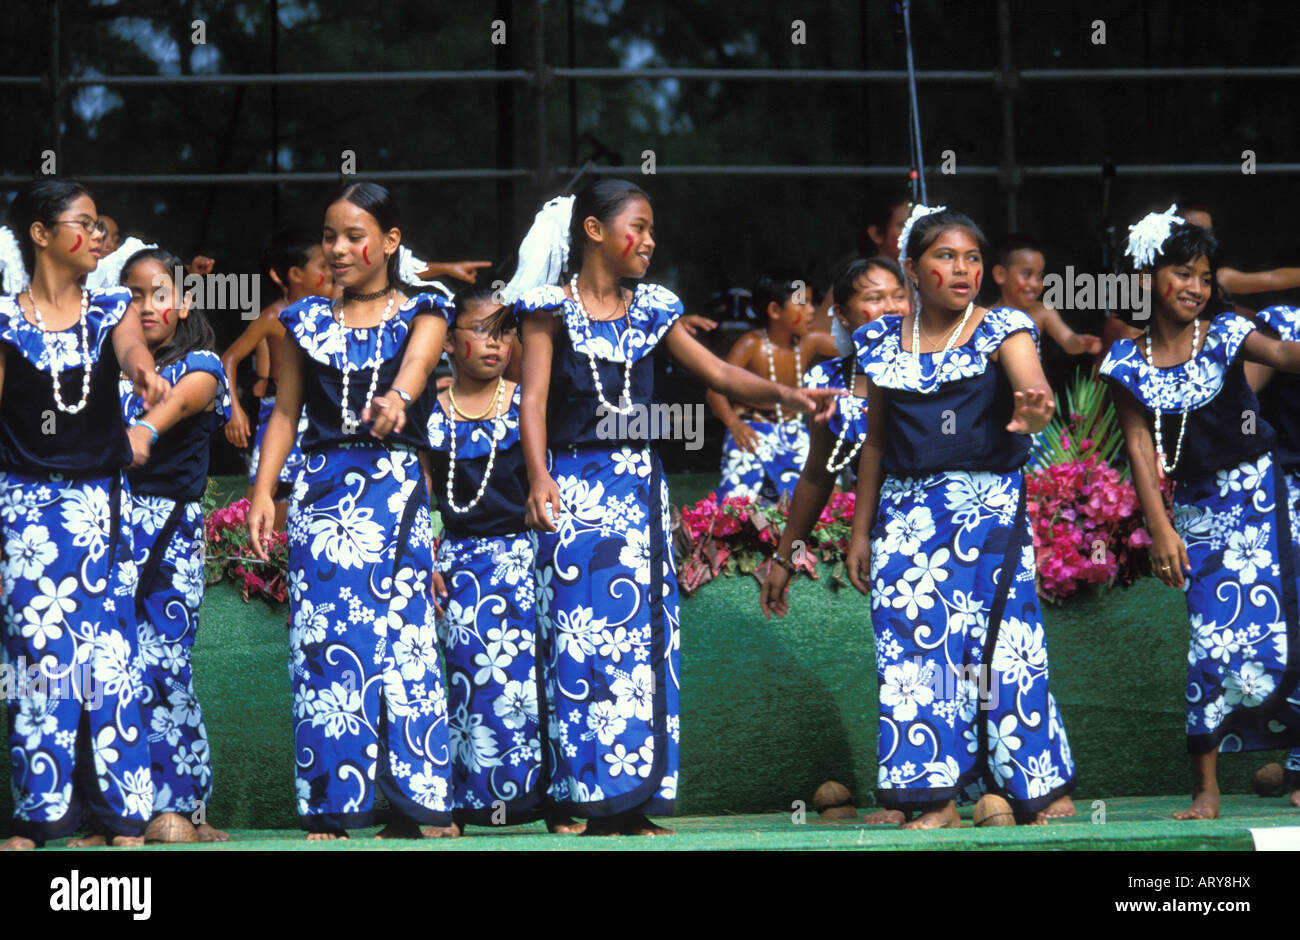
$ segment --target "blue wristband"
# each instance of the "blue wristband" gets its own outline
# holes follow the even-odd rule
[[[151,433],[150,445],[152,446],[159,439],[159,431],[149,422],[141,418],[137,418],[132,421],[132,424],[146,427]]]

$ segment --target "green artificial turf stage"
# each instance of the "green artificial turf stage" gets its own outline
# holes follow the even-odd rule
[[[787,821],[794,801],[810,802],[817,785],[832,778],[848,785],[858,806],[870,807],[875,779],[876,691],[868,601],[851,588],[832,592],[824,575],[820,581],[799,580],[792,586],[790,618],[766,623],[757,607],[757,582],[748,577],[716,580],[682,603],[681,771],[678,808],[683,816],[778,813]],[[1080,776],[1076,798],[1085,817],[1091,799],[1185,795],[1190,785],[1182,701],[1188,626],[1181,594],[1149,579],[1132,588],[1115,590],[1044,610],[1054,691],[1063,715]],[[286,612],[258,601],[245,605],[234,586],[224,583],[208,588],[194,660],[196,684],[212,745],[216,787],[208,818],[216,825],[235,830],[295,830]],[[1249,773],[1281,753],[1221,755],[1219,776],[1225,793],[1249,793]],[[697,499],[717,481],[699,477],[672,480],[674,503]],[[754,847],[779,846],[808,837],[763,825]],[[0,819],[10,815],[8,761],[0,765]],[[723,822],[682,820],[683,829],[706,835]],[[507,838],[495,833],[491,840],[465,840],[467,847]],[[1250,797],[1241,812],[1269,802]]]

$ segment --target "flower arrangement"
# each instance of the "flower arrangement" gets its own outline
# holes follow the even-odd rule
[[[272,603],[284,603],[287,599],[287,535],[281,531],[271,532],[268,548],[269,562],[263,562],[253,554],[246,526],[249,501],[243,498],[225,508],[216,508],[215,499],[206,494],[203,501],[205,541],[205,579],[207,584],[214,584],[228,577],[240,580],[242,597],[246,603],[254,596],[260,596]]]
[[[1027,506],[1033,534],[1040,599],[1056,604],[1092,585],[1127,585],[1150,572],[1149,537],[1122,452],[1123,435],[1100,380],[1080,373],[1066,390],[1066,405],[1032,443],[1026,474]],[[687,596],[718,575],[750,574],[760,580],[765,576],[786,522],[787,505],[763,506],[753,500],[731,496],[719,504],[711,496],[681,511],[674,524],[680,590]],[[845,566],[854,508],[854,493],[835,493],[819,518],[805,548],[790,560],[815,580],[818,560],[831,564],[831,588],[846,585]],[[1167,504],[1171,496],[1171,484],[1166,480],[1161,483]]]
[[[693,506],[682,508],[674,522],[674,544],[677,555],[679,588],[687,597],[718,575],[750,574],[760,581],[765,577],[786,522],[788,504],[766,505],[745,497],[727,497],[720,504],[710,495]],[[803,551],[797,551],[791,560],[797,569],[815,579],[819,577],[816,564],[818,560],[831,564],[831,584],[834,589],[847,584],[844,566],[852,524],[854,493],[835,493],[818,519]]]

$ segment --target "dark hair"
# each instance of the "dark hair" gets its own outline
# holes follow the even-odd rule
[[[287,292],[289,285],[289,270],[293,267],[305,267],[310,258],[310,252],[321,245],[321,239],[309,230],[301,227],[290,227],[276,232],[261,255],[261,267],[268,272],[274,272]]]
[[[1205,256],[1209,264],[1210,284],[1210,297],[1202,313],[1201,317],[1214,316],[1224,308],[1225,302],[1217,280],[1219,244],[1212,231],[1185,221],[1180,221],[1172,226],[1169,237],[1163,242],[1149,267],[1153,275],[1159,268],[1177,265],[1191,265],[1198,257]]]
[[[175,333],[154,355],[156,366],[160,368],[182,358],[190,352],[198,350],[215,351],[215,334],[202,310],[192,303],[187,316],[178,321]],[[160,264],[169,280],[173,281],[173,291],[182,291],[183,285],[175,283],[174,272],[178,267],[184,269],[184,263],[176,256],[163,248],[151,248],[138,251],[131,255],[123,265],[118,284],[124,284],[134,266],[145,260],[152,260]]]
[[[983,233],[976,223],[964,214],[950,209],[946,209],[919,218],[915,221],[909,233],[904,256],[916,262],[944,231],[954,228],[963,228],[976,240],[982,255],[987,255],[987,242]]]
[[[8,215],[11,228],[19,244],[23,262],[30,276],[35,276],[35,246],[31,239],[30,231],[31,225],[38,222],[50,227],[73,200],[83,195],[91,196],[89,190],[82,184],[74,180],[58,179],[43,179],[29,182],[19,189],[9,209]]]
[[[400,228],[400,217],[396,204],[388,190],[380,184],[368,182],[355,182],[343,186],[325,208],[339,201],[347,201],[369,213],[376,219],[381,234],[395,228]],[[418,293],[420,289],[403,281],[399,275],[399,252],[395,251],[388,257],[386,265],[389,283],[407,294]]]
[[[848,263],[838,274],[832,286],[832,292],[834,303],[839,306],[847,304],[854,292],[857,280],[873,268],[885,271],[897,279],[900,285],[906,286],[905,279],[896,262],[884,257],[859,258]]]
[[[587,240],[584,224],[587,217],[594,217],[603,224],[609,224],[631,198],[641,197],[650,203],[650,196],[636,184],[621,179],[598,179],[589,183],[576,194],[570,219],[568,268],[569,272],[578,272],[581,267],[583,253]]]
[[[1003,236],[995,243],[992,253],[992,264],[1008,267],[1012,253],[1019,251],[1030,251],[1045,255],[1041,244],[1031,236],[1021,233],[1010,233]]]
[[[869,237],[869,229],[876,226],[882,234],[887,232],[894,213],[898,206],[910,204],[910,196],[906,189],[900,187],[875,190],[869,193],[864,202],[859,238],[860,254],[864,257],[874,255],[878,249]],[[880,249],[891,255],[897,251],[897,246],[885,245]]]
[[[791,270],[774,270],[763,274],[758,278],[753,293],[753,308],[760,323],[768,318],[768,307],[771,302],[783,307],[795,292],[797,284],[802,285],[807,289],[805,280]]]

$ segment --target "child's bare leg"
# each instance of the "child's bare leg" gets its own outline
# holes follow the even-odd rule
[[[950,800],[942,804],[922,811],[916,819],[903,823],[900,828],[906,830],[946,828],[960,828],[961,824],[960,818],[954,801]]]
[[[1179,820],[1200,819],[1215,819],[1219,817],[1220,793],[1217,781],[1217,750],[1208,753],[1192,755],[1194,786],[1191,805],[1188,809],[1174,813],[1174,818]]]

